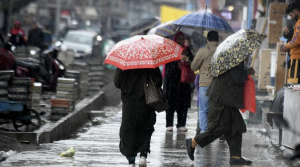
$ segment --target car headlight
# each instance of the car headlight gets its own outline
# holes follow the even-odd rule
[[[67,51],[67,46],[63,44],[61,46],[61,50],[63,51]]]
[[[34,56],[36,53],[36,51],[34,50],[30,50],[30,54]]]
[[[85,54],[88,55],[86,54],[91,54],[92,53],[92,49],[88,49],[84,51]]]
[[[99,34],[96,39],[98,40],[96,41],[102,41],[102,38]]]

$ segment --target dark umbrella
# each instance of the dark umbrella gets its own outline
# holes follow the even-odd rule
[[[147,30],[148,30],[157,25],[160,23],[160,18],[156,17],[153,17],[149,18],[143,19],[136,24],[136,25],[131,28],[131,34],[129,35],[136,35]]]
[[[212,14],[205,11],[206,12],[196,12],[188,14],[174,21],[173,24],[177,26],[197,29],[201,28],[199,29],[222,31],[233,33],[234,32],[233,30],[227,22],[223,19],[217,16]]]

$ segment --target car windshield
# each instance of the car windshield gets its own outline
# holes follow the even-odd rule
[[[93,37],[91,36],[87,36],[83,34],[72,33],[68,33],[66,36],[65,41],[74,43],[83,44],[91,46],[93,45]]]

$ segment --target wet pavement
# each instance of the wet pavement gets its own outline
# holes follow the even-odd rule
[[[119,152],[119,130],[121,119],[120,105],[115,107],[107,107],[103,110],[107,111],[105,118],[97,118],[103,122],[99,125],[93,126],[89,122],[68,140],[62,140],[51,143],[41,145],[43,148],[35,151],[27,151],[19,153],[10,157],[5,161],[0,164],[0,166],[6,167],[11,166],[34,167],[38,166],[49,167],[63,167],[70,166],[93,167],[124,167],[128,166],[126,158]],[[151,142],[151,153],[148,157],[147,162],[147,167],[188,167],[229,166],[229,152],[227,143],[221,143],[217,140],[204,148],[197,147],[195,154],[195,161],[192,161],[188,158],[184,144],[185,138],[193,137],[195,134],[197,119],[197,111],[196,107],[192,107],[188,113],[187,124],[188,132],[179,132],[175,127],[173,132],[166,132],[165,125],[165,112],[157,113],[157,121]],[[268,137],[264,136],[261,132],[261,125],[248,124],[248,131],[243,136],[243,156],[254,161],[252,166],[278,166],[283,167],[291,166],[281,157],[281,151],[273,147]],[[65,151],[72,146],[76,152],[74,157],[59,157],[60,153]],[[136,163],[138,164],[139,158],[137,156]]]

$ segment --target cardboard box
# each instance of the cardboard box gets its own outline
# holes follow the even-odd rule
[[[284,52],[280,52],[281,45],[282,46],[286,44],[282,43],[278,42],[280,43],[277,43],[277,49],[276,47],[277,56],[276,63],[277,61],[275,76],[275,94],[283,87],[286,80],[285,72],[286,70],[285,66],[286,60],[286,53]]]
[[[271,3],[269,10],[269,20],[281,20],[285,14],[285,11],[288,4],[286,3]]]
[[[270,21],[268,27],[268,43],[275,44],[280,41],[279,39],[282,35],[282,20],[273,20],[275,21]]]
[[[259,74],[258,85],[258,89],[264,90],[268,90],[267,89],[266,85],[270,85],[271,81],[270,80],[270,76],[271,58],[271,52],[276,50],[268,49],[262,49],[260,52],[260,57]]]

